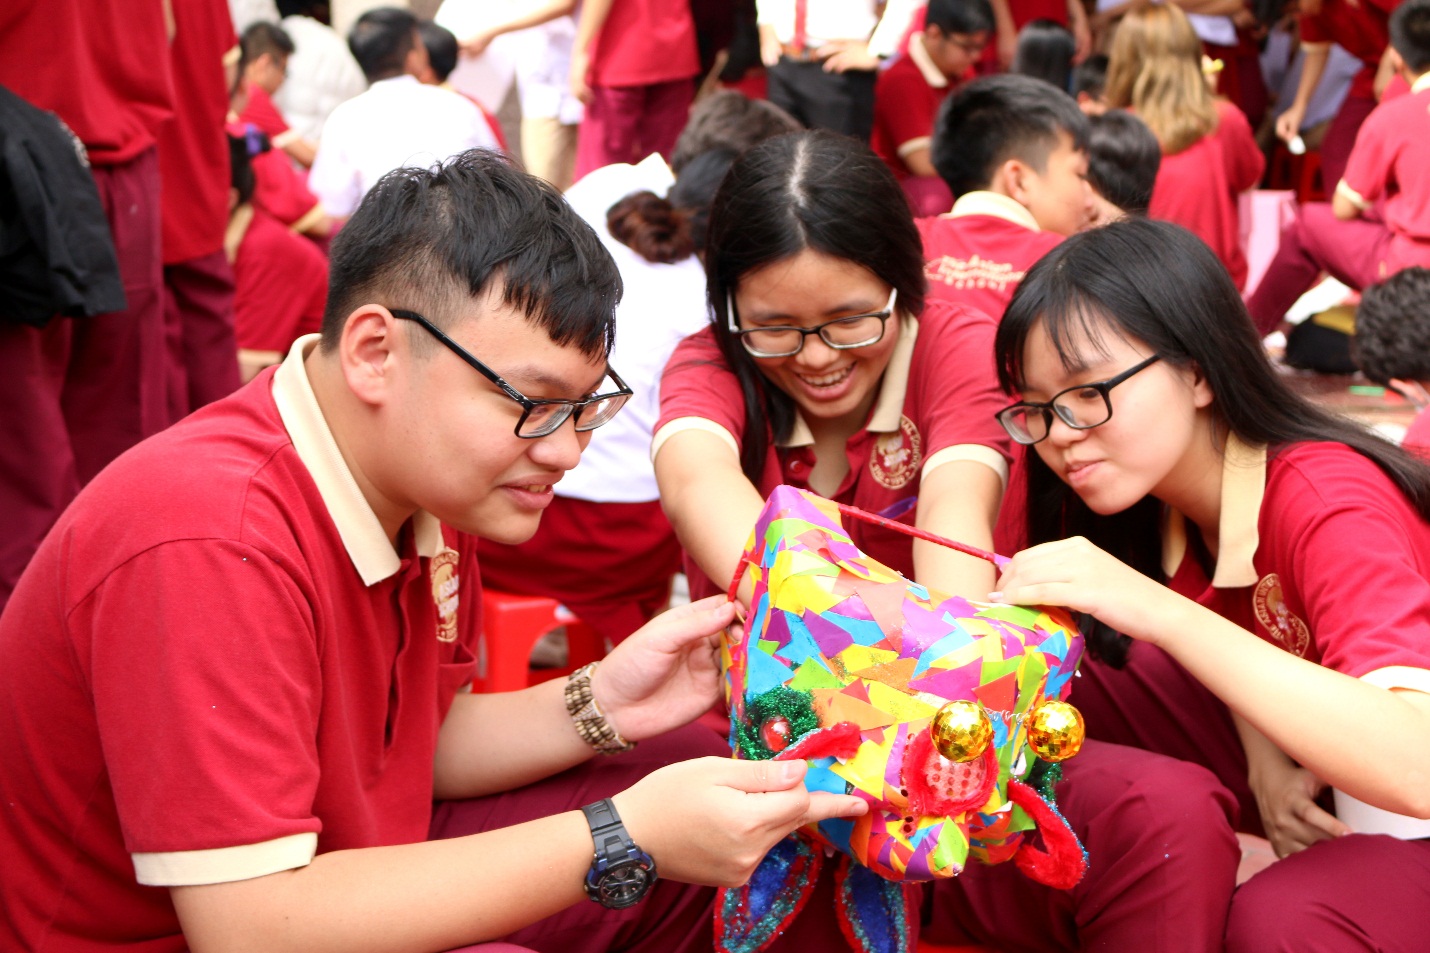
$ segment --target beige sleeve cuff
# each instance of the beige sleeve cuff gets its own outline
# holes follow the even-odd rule
[[[311,862],[316,853],[317,833],[300,833],[257,844],[213,849],[160,853],[136,853],[132,855],[137,880],[141,885],[161,887],[186,886],[231,882],[250,879],[281,871],[303,867]]]
[[[1391,666],[1368,672],[1360,679],[1383,689],[1406,689],[1430,694],[1430,670],[1404,666]]]
[[[713,435],[727,445],[738,459],[740,451],[738,444],[733,435],[723,426],[705,418],[691,416],[676,418],[668,422],[654,434],[651,449],[652,462],[664,444],[672,437],[678,433],[692,430],[705,432]]]
[[[1349,201],[1361,210],[1366,210],[1370,208],[1372,203],[1369,202],[1351,187],[1342,179],[1336,184],[1335,193]]]
[[[931,144],[931,136],[924,136],[909,140],[898,146],[896,151],[900,158],[906,158],[914,152],[923,149],[930,148]]]
[[[986,465],[998,475],[1001,483],[1006,491],[1009,474],[1009,464],[1002,454],[990,447],[974,444],[961,444],[946,447],[936,452],[925,461],[921,473],[921,478],[926,479],[933,470],[947,463],[958,461],[971,461]]]

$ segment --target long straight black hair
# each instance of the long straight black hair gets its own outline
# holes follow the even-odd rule
[[[899,310],[907,314],[921,314],[926,290],[921,241],[903,192],[884,162],[859,141],[824,131],[805,131],[769,138],[739,156],[722,183],[711,208],[706,253],[707,287],[714,333],[722,354],[739,381],[745,405],[745,436],[741,453],[742,472],[756,485],[761,478],[771,435],[777,441],[788,437],[794,421],[794,401],[776,387],[770,386],[736,336],[728,331],[727,299],[744,275],[809,249],[862,266],[897,289]]]
[[[1022,389],[1025,343],[1034,327],[1041,326],[1066,365],[1072,366],[1075,346],[1095,347],[1107,332],[1142,342],[1172,366],[1199,369],[1211,387],[1217,434],[1231,432],[1249,444],[1266,445],[1272,454],[1293,441],[1342,442],[1377,464],[1424,517],[1430,520],[1430,466],[1354,422],[1326,411],[1291,391],[1269,363],[1240,295],[1222,265],[1206,245],[1180,226],[1144,219],[1129,219],[1070,238],[1035,264],[1017,289],[999,327],[994,345],[1001,384],[1011,393]],[[1027,454],[1027,540],[1033,544],[1080,534],[1153,579],[1161,576],[1161,503],[1150,495],[1122,512],[1107,516],[1095,515],[1034,451]],[[1091,620],[1084,620],[1090,649],[1116,666],[1125,662],[1128,639]]]

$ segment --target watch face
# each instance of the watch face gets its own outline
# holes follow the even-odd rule
[[[631,906],[640,901],[649,888],[654,879],[653,863],[637,859],[613,863],[599,878],[597,888],[599,902],[610,908],[617,909]]]

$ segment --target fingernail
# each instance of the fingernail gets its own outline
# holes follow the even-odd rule
[[[793,781],[803,777],[806,767],[806,763],[802,760],[792,761],[781,762],[782,768],[782,778],[787,781]]]
[[[1001,602],[1003,599],[1003,593],[1000,591],[992,591],[988,593],[988,601],[993,602]]]

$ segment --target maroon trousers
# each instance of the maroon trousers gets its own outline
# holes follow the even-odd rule
[[[591,87],[591,96],[578,132],[575,175],[578,179],[597,168],[616,163],[636,163],[653,153],[660,153],[668,159],[677,138],[685,125],[696,88],[694,79],[684,79],[643,86],[625,87]]]
[[[122,452],[169,423],[163,314],[157,151],[151,148],[126,164],[92,169],[115,243],[126,296],[126,310],[85,319],[54,319],[44,330],[0,318],[0,433],[0,511],[5,517],[0,530],[0,609],[5,603],[38,544],[80,487]]]
[[[164,266],[164,309],[169,367],[168,397],[170,421],[176,421],[193,411],[236,390],[240,384],[234,314],[234,275],[223,251],[219,250],[210,254]]]
[[[1060,808],[1086,845],[1092,861],[1085,881],[1072,891],[1055,891],[1027,880],[1011,863],[989,868],[973,864],[959,877],[925,889],[924,935],[935,942],[988,942],[1006,953],[1025,950],[1219,951],[1239,855],[1232,831],[1235,811],[1232,799],[1206,769],[1143,751],[1092,742],[1070,763],[1058,791]],[[658,766],[686,758],[729,753],[721,736],[697,724],[645,743],[632,754],[597,761],[517,791],[474,800],[438,804],[431,836],[448,837],[497,828],[571,809],[617,792]],[[710,949],[714,890],[661,881],[645,902],[627,911],[606,911],[593,904],[580,904],[505,939],[529,950],[569,953],[604,950],[677,951]],[[848,949],[837,925],[831,879],[827,877],[774,949],[799,953]]]
[[[1382,835],[1355,835],[1320,843],[1277,862],[1252,877],[1235,893],[1227,923],[1226,948],[1233,953],[1423,951],[1430,928],[1430,840],[1402,841]],[[1125,669],[1116,671],[1094,661],[1084,663],[1073,697],[1094,736],[1205,765],[1242,805],[1240,830],[1261,834],[1260,818],[1246,779],[1245,757],[1226,707],[1163,651],[1138,642]]]

